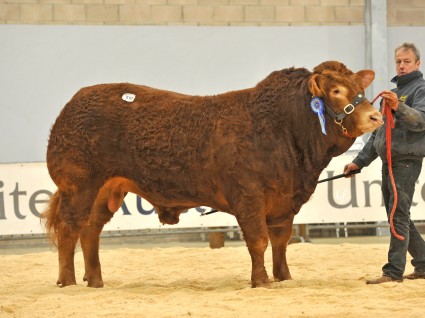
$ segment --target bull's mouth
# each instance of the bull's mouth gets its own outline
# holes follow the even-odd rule
[[[363,134],[372,132],[383,125],[384,122],[381,113],[377,112],[372,115],[369,116],[369,121],[368,121],[361,127],[359,127],[359,131],[361,131],[360,135]]]

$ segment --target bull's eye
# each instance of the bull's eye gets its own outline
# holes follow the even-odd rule
[[[333,92],[335,95],[336,95],[340,93],[340,90],[338,89],[334,89]]]

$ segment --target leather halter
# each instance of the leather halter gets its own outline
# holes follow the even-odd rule
[[[344,112],[339,113],[337,114],[325,103],[324,102],[326,112],[333,118],[335,123],[341,126],[342,131],[344,135],[351,138],[356,138],[349,134],[346,128],[342,125],[343,119],[354,111],[356,107],[366,100],[366,96],[362,93],[358,93],[353,99],[350,104],[347,104],[344,108]]]
[[[366,98],[363,93],[358,93],[353,99],[350,104],[347,104],[344,108],[344,112],[342,112],[337,114],[325,103],[324,102],[325,108],[326,110],[336,123],[342,123],[342,122],[346,115],[350,114],[354,111],[357,106],[366,100]]]

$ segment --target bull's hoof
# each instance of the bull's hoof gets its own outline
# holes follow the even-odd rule
[[[102,279],[100,278],[89,278],[85,275],[83,278],[84,281],[87,282],[87,287],[96,288],[100,288],[104,287],[104,284]]]
[[[281,272],[283,273],[275,274],[274,275],[274,281],[277,282],[288,280],[292,280],[292,278],[289,272]]]
[[[294,279],[290,276],[288,277],[282,277],[284,278],[278,277],[274,277],[274,281],[277,282],[289,280],[293,280]]]
[[[76,285],[76,280],[74,279],[69,279],[59,278],[56,283],[57,286],[62,288],[68,286],[72,285]]]
[[[266,278],[265,278],[258,280],[252,280],[251,285],[252,288],[263,287],[267,288],[270,287],[270,281],[267,276]]]

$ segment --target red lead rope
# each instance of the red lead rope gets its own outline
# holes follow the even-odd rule
[[[386,105],[385,100],[383,100],[382,105],[382,114],[387,118],[386,131],[386,135],[387,159],[390,179],[393,190],[394,196],[394,200],[392,209],[389,220],[391,232],[396,238],[400,240],[404,240],[405,238],[397,233],[394,227],[393,220],[398,201],[398,196],[393,174],[392,166],[391,145],[391,129],[395,128],[394,119],[390,107]],[[372,105],[381,95],[380,93],[372,102]]]

